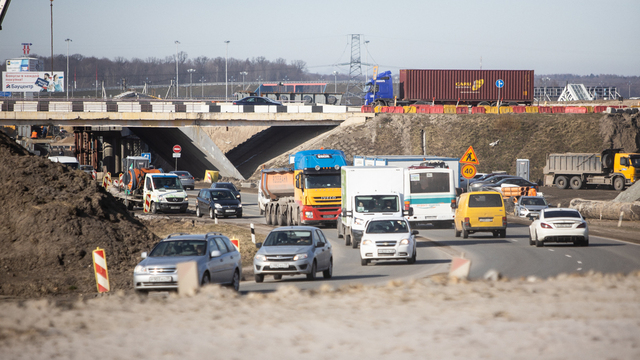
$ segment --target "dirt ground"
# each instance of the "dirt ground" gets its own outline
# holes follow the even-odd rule
[[[459,283],[440,276],[408,282],[390,282],[386,286],[370,287],[355,285],[334,289],[329,284],[316,291],[302,291],[292,286],[283,286],[273,293],[241,296],[215,285],[206,286],[194,297],[177,296],[140,298],[120,292],[94,299],[71,302],[39,300],[0,303],[0,351],[5,359],[85,358],[98,354],[105,359],[161,358],[166,359],[202,358],[231,359],[271,358],[286,359],[354,359],[375,358],[412,359],[421,358],[448,359],[639,359],[640,352],[640,273],[626,275],[562,275],[543,281],[533,278],[493,282],[479,281]]]

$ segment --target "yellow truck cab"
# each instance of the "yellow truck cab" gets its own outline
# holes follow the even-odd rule
[[[492,232],[494,237],[506,238],[507,219],[502,194],[495,191],[476,191],[461,194],[457,202],[451,204],[456,209],[454,218],[455,226],[455,237],[460,237],[461,233],[464,239],[468,238],[468,235],[477,232]]]

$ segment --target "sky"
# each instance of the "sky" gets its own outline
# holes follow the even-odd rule
[[[278,58],[306,61],[308,71],[324,74],[349,73],[349,64],[351,53],[350,34],[361,34],[361,40],[369,42],[361,45],[361,62],[379,65],[380,71],[406,69],[507,69],[534,70],[536,74],[606,74],[640,76],[640,0],[619,0],[614,2],[586,0],[438,0],[361,1],[357,0],[290,1],[146,0],[53,0],[53,45],[55,54],[66,54],[68,37],[69,53],[113,59],[119,57],[130,59],[165,58],[176,54],[176,41],[180,41],[177,49],[186,53],[190,59],[202,56],[213,58],[226,56],[238,59],[265,58],[272,61]],[[21,43],[32,43],[30,52],[49,57],[51,53],[50,0],[12,0],[0,32],[0,61],[23,56]]]

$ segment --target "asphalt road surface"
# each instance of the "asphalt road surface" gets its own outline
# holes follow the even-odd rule
[[[468,239],[454,238],[454,229],[419,229],[417,262],[412,265],[397,261],[372,263],[367,266],[361,266],[358,250],[345,246],[343,239],[338,239],[335,228],[322,228],[333,247],[334,267],[333,279],[327,280],[323,279],[320,272],[316,281],[307,281],[304,275],[284,277],[277,281],[267,275],[263,283],[257,284],[250,278],[241,285],[241,292],[270,292],[285,284],[294,285],[302,289],[316,289],[326,283],[334,287],[350,284],[361,284],[370,285],[383,284],[391,280],[410,280],[448,271],[451,257],[463,255],[471,261],[470,279],[482,278],[488,270],[496,270],[508,278],[515,278],[531,276],[545,278],[563,273],[584,273],[592,270],[605,273],[627,273],[640,269],[640,246],[624,242],[591,235],[589,247],[575,247],[569,244],[550,244],[540,248],[528,245],[528,226],[518,224],[509,224],[506,238],[494,238],[487,233],[470,234]],[[257,204],[257,194],[242,192],[243,215],[241,219],[229,218],[222,221],[248,225],[252,223],[265,229],[269,228],[260,214]],[[191,210],[195,205],[195,200],[198,190],[189,191]]]

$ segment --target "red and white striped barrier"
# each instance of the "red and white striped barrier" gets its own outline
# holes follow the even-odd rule
[[[105,189],[112,184],[111,183],[111,176],[110,172],[108,172],[103,176],[103,180],[102,185]]]
[[[143,209],[144,213],[148,213],[150,212],[151,194],[149,193],[147,193],[145,197],[145,199]]]
[[[452,259],[451,266],[449,273],[449,277],[454,277],[460,279],[467,279],[470,271],[470,259],[458,258],[457,257]]]
[[[93,262],[94,266],[94,270],[96,278],[97,289],[99,293],[108,292],[110,288],[107,267],[105,250],[98,248],[92,252]]]

